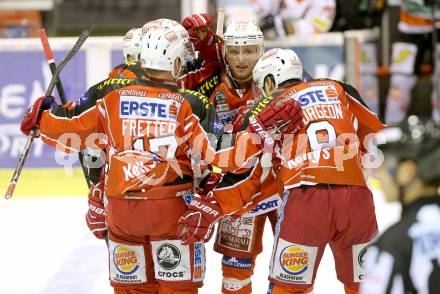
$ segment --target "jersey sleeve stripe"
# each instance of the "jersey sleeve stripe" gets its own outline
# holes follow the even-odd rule
[[[60,141],[56,139],[52,138],[49,137],[42,133],[39,135],[45,139],[45,140],[50,141],[55,143],[54,146],[57,146],[57,150],[62,150],[58,146],[60,146],[66,150],[68,150],[74,153],[80,152],[81,151],[77,149],[72,147],[67,146]]]

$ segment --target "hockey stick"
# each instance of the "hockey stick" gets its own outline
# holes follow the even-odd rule
[[[46,33],[45,29],[40,29],[40,38],[42,45],[44,51],[46,56],[47,62],[51,71],[53,76],[56,70],[56,65],[52,50],[49,43]],[[59,76],[56,81],[56,87],[62,104],[65,105],[67,101],[65,93]],[[80,162],[86,182],[90,189],[90,182],[87,168],[84,164],[84,156],[83,152],[79,152],[79,158]]]
[[[223,35],[224,19],[225,9],[221,6],[218,8],[217,15],[216,33],[216,35],[222,37],[223,39]]]
[[[52,50],[49,44],[45,29],[43,27],[40,31],[40,38],[44,52],[46,56],[47,62],[51,71],[51,72],[53,76],[56,70],[56,65]],[[56,81],[56,86],[61,102],[63,105],[67,103],[67,101],[65,93],[59,77],[58,77]]]
[[[51,94],[54,88],[60,73],[63,68],[73,57],[79,50],[89,36],[93,26],[88,29],[83,31],[76,42],[72,48],[62,61],[58,66],[55,71],[46,91],[45,95],[47,96]],[[25,162],[27,158],[32,143],[38,131],[37,129],[33,129],[28,137],[24,148],[19,158],[18,162],[11,180],[6,193],[5,194],[5,199],[10,199],[12,196]]]

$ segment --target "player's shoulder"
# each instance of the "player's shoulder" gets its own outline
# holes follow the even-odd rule
[[[322,80],[329,81],[333,83],[337,86],[340,87],[351,96],[354,97],[360,97],[360,95],[358,91],[357,91],[355,87],[348,83],[340,80],[330,79],[319,79],[317,80]]]
[[[93,90],[93,91],[98,97],[102,97],[106,95],[114,90],[138,83],[137,82],[137,79],[121,77],[116,77],[114,78],[108,78],[92,86]]]
[[[127,77],[128,78],[141,78],[144,74],[144,72],[139,62],[130,62],[126,63],[122,63],[118,65],[113,68],[109,75],[109,78]]]
[[[338,92],[342,91],[346,93],[357,100],[361,100],[361,97],[358,91],[355,87],[350,84],[340,80],[331,79],[327,78],[319,78],[309,81],[303,83],[305,83],[309,85],[318,86],[333,86],[337,88]]]
[[[140,63],[138,62],[128,62],[127,65],[126,69],[134,74],[136,78],[140,79],[143,75],[144,77],[144,71]]]
[[[212,104],[209,100],[208,97],[196,91],[191,90],[182,88],[181,87],[178,91],[189,103],[193,109],[194,111],[194,108],[199,108],[207,110],[214,106]]]

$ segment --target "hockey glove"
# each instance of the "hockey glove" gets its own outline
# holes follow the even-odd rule
[[[295,100],[289,99],[279,104],[271,103],[266,106],[261,113],[249,119],[248,131],[257,134],[268,144],[273,144],[275,140],[282,140],[281,136],[273,136],[276,134],[293,134],[299,130],[302,124],[302,113],[300,104]]]
[[[28,109],[24,115],[22,120],[20,129],[25,135],[29,135],[32,129],[37,128],[39,120],[41,116],[41,112],[45,110],[49,109],[54,105],[56,105],[55,98],[52,96],[42,96],[36,100],[34,104]]]
[[[223,174],[221,169],[215,166],[213,166],[212,170],[208,177],[204,180],[201,182],[203,183],[202,187],[200,187],[196,188],[196,193],[200,195],[205,198],[210,192],[214,190],[223,179],[224,174]]]
[[[177,231],[176,234],[181,240],[182,244],[186,245],[201,241],[205,242],[209,241],[213,234],[214,230],[214,225],[223,215],[221,208],[217,202],[213,198],[210,200],[204,200],[199,196],[195,196],[189,205],[187,211],[179,218]]]
[[[196,50],[200,51],[206,46],[213,44],[215,39],[215,35],[211,28],[209,27],[212,22],[211,18],[208,14],[204,13],[197,13],[189,16],[185,17],[182,23],[184,27],[188,32],[190,38],[196,49]]]
[[[90,190],[88,198],[88,204],[89,208],[86,214],[86,222],[89,229],[95,236],[96,238],[100,239],[104,239],[107,232],[107,227],[105,218],[106,214],[104,205],[103,200],[104,186],[100,183],[104,181],[100,181],[97,185],[91,184]]]
[[[233,129],[232,130],[233,133],[236,133],[240,131],[244,123],[246,117],[248,113],[252,107],[250,106],[244,106],[240,107],[234,116],[232,120]]]

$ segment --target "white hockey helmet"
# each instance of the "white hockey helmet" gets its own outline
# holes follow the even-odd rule
[[[142,26],[142,35],[144,35],[153,30],[158,29],[169,29],[174,27],[174,28],[182,30],[182,29],[186,31],[182,25],[176,21],[169,19],[162,18],[162,19],[153,20],[146,23]]]
[[[170,25],[162,23],[147,27],[144,25],[143,30],[141,52],[141,63],[142,67],[152,69],[171,72],[174,78],[178,78],[186,61],[186,45],[190,42],[188,34],[181,24],[174,25]],[[181,60],[181,66],[179,70],[175,72],[174,66],[177,59]]]
[[[288,80],[297,79],[302,80],[303,70],[300,59],[293,50],[287,49],[274,48],[263,54],[258,61],[253,70],[253,79],[255,84],[259,87],[261,91],[264,91],[264,80],[269,75],[273,76],[276,89],[282,83]]]
[[[124,58],[126,63],[129,61],[128,58],[130,56],[132,60],[136,62],[139,61],[139,57],[141,48],[141,46],[142,28],[131,28],[125,35],[123,39],[123,49],[122,47]]]
[[[195,59],[195,50],[193,45],[189,38],[188,32],[186,30],[181,24],[173,20],[169,19],[161,18],[163,19],[159,19],[145,23],[142,28],[142,37],[152,33],[153,31],[158,30],[164,31],[165,30],[173,30],[181,35],[184,40],[185,45],[184,60],[181,60],[184,66],[189,61]],[[147,44],[147,41],[143,43]]]
[[[226,53],[227,46],[236,46],[257,45],[259,49],[260,57],[264,51],[264,41],[263,34],[260,29],[253,20],[240,20],[238,21],[232,21],[227,27],[223,37],[224,42],[223,47],[223,55],[227,54]]]

